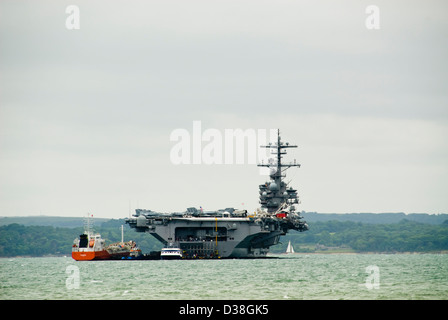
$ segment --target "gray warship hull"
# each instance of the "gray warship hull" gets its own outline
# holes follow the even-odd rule
[[[145,232],[151,234],[166,247],[179,248],[183,251],[183,258],[258,258],[265,257],[270,247],[278,243],[281,236],[286,234],[289,230],[306,231],[308,227],[302,216],[296,211],[295,204],[299,203],[296,190],[289,186],[283,180],[283,172],[290,167],[300,167],[297,163],[282,164],[282,155],[287,153],[282,149],[298,147],[281,142],[279,132],[277,143],[262,147],[275,149],[276,159],[270,159],[268,164],[258,164],[262,167],[268,167],[271,180],[259,186],[260,202],[261,206],[253,215],[249,215],[246,210],[236,210],[232,208],[205,212],[201,209],[189,208],[185,212],[177,213],[160,213],[149,210],[137,209],[133,218],[125,219],[127,223],[138,232]]]
[[[269,247],[278,243],[281,235],[285,235],[290,226],[291,222],[275,217],[261,217],[257,216],[235,217],[228,213],[220,215],[218,211],[214,216],[178,217],[167,214],[146,215],[142,213],[135,219],[128,219],[127,223],[138,232],[146,232],[152,235],[166,246],[179,247],[184,253],[184,258],[251,258],[264,257],[269,252]]]

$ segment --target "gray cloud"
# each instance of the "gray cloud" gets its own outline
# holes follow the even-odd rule
[[[191,205],[215,207],[244,204],[257,207],[257,184],[262,182],[255,166],[173,166],[169,161],[169,133],[178,127],[190,130],[193,120],[201,120],[204,128],[281,128],[287,139],[305,147],[297,153],[308,161],[299,172],[304,209],[322,211],[446,211],[447,203],[440,190],[446,189],[446,171],[447,77],[447,5],[442,1],[411,2],[403,1],[376,1],[381,11],[381,29],[373,31],[364,27],[366,1],[263,1],[134,1],[125,4],[119,1],[77,1],[81,11],[81,29],[69,31],[65,27],[67,1],[3,1],[0,5],[0,89],[0,163],[0,215],[47,213],[77,215],[95,209],[99,215],[119,217],[127,214],[129,199],[160,210],[180,210]],[[358,188],[359,183],[366,183],[366,189]]]

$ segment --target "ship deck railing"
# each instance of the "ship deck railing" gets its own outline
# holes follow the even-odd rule
[[[205,237],[198,237],[180,238],[176,238],[175,242],[197,242],[201,243],[206,242],[212,242],[216,241],[216,236],[207,236]],[[226,235],[218,235],[217,238],[218,241],[227,241],[228,236]]]

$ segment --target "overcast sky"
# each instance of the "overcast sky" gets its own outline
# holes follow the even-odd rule
[[[288,175],[301,198],[300,210],[337,213],[362,212],[448,213],[448,3],[444,1],[299,1],[197,0],[167,1],[4,1],[0,3],[0,216],[37,215],[82,216],[89,212],[99,217],[122,218],[138,207],[164,212],[181,211],[190,206],[213,210],[232,206],[252,210],[258,207],[258,185],[266,181],[255,165],[174,165],[170,160],[171,132],[181,127],[192,133],[194,121],[201,121],[202,129],[281,129],[283,139],[300,147],[289,151],[288,160],[297,159],[301,169],[289,169]],[[366,29],[366,6],[374,4],[380,9],[380,30]],[[66,29],[67,6],[75,4],[80,9],[80,30]]]

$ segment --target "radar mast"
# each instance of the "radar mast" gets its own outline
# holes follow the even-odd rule
[[[298,204],[299,202],[296,190],[291,187],[287,189],[287,185],[282,179],[286,176],[282,173],[291,167],[300,167],[300,164],[296,163],[295,158],[293,163],[282,163],[282,159],[283,155],[286,155],[286,150],[282,149],[293,148],[297,148],[297,145],[291,145],[287,142],[281,142],[280,130],[278,128],[277,135],[277,142],[272,144],[272,143],[259,147],[273,149],[270,153],[276,155],[276,159],[270,158],[268,164],[262,163],[257,165],[260,167],[266,167],[270,169],[270,177],[271,181],[259,186],[260,200],[261,207],[267,209],[268,213],[272,214],[290,205],[290,210],[294,210],[293,204]]]

